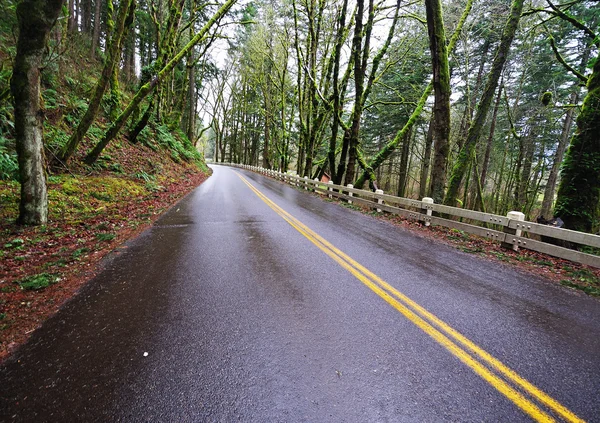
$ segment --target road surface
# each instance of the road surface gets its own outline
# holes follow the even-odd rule
[[[465,422],[600,421],[600,302],[533,277],[437,243],[255,173],[214,165],[214,175],[162,217],[152,228],[117,250],[96,277],[0,369],[0,421],[103,422]]]

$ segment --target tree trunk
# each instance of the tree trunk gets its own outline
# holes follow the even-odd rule
[[[475,205],[479,210],[483,210],[484,207],[482,195],[485,188],[487,173],[489,165],[495,130],[497,120],[497,116],[499,108],[501,101],[501,96],[503,88],[503,83],[501,83],[498,92],[492,116],[492,119],[484,157],[484,160],[482,166],[480,181],[481,188],[481,192],[477,194],[477,200]]]
[[[68,7],[69,12],[68,23],[68,32],[71,33],[75,32],[77,27],[76,19],[75,6],[75,0],[69,0]]]
[[[193,64],[193,53],[190,58],[191,60],[190,64],[188,67],[188,110],[186,130],[186,134],[189,140],[193,142],[194,137],[195,139],[196,127],[196,108],[197,104],[196,87],[196,78],[195,67]]]
[[[477,107],[475,117],[470,126],[465,144],[461,150],[453,169],[450,179],[448,190],[444,199],[444,204],[454,206],[462,180],[472,157],[473,153],[486,119],[505,63],[520,20],[521,14],[523,8],[524,0],[513,0],[509,17],[503,31],[485,86],[481,99]]]
[[[111,36],[104,65],[101,76],[97,83],[86,112],[75,130],[68,141],[57,155],[53,162],[53,166],[66,165],[68,161],[75,152],[81,141],[93,123],[100,107],[101,101],[107,86],[114,72],[114,68],[118,66],[118,60],[120,56],[123,35],[126,25],[132,25],[135,6],[135,0],[128,0],[121,3],[118,14],[113,33]]]
[[[410,143],[412,135],[412,128],[404,136],[402,145],[399,175],[399,180],[397,193],[398,197],[405,197],[407,183],[409,172],[409,161]]]
[[[534,152],[535,148],[536,128],[532,128],[532,130],[528,136],[521,138],[522,146],[522,153],[521,172],[519,176],[518,183],[515,188],[515,200],[513,210],[524,211],[526,205],[528,201],[528,193]]]
[[[150,101],[141,119],[137,123],[133,130],[128,134],[128,140],[132,143],[137,143],[137,138],[143,129],[146,127],[150,120],[155,103],[154,97],[151,97]]]
[[[340,115],[342,111],[341,99],[339,83],[339,76],[341,55],[344,39],[343,35],[345,30],[346,25],[345,21],[346,19],[348,0],[343,0],[342,7],[337,19],[337,25],[336,42],[334,50],[334,63],[333,80],[332,84],[333,88],[333,118],[330,141],[328,153],[329,169],[331,177],[334,181],[337,180],[335,164],[338,133],[340,122]]]
[[[434,144],[434,159],[431,180],[431,193],[436,203],[442,202],[446,180],[446,167],[448,159],[449,149],[450,117],[450,76],[445,34],[443,21],[441,0],[425,0],[428,30],[432,60],[434,101],[432,117],[432,136]]]
[[[81,21],[82,25],[82,32],[86,34],[91,34],[92,27],[91,23],[92,9],[92,5],[91,0],[83,0],[81,5],[82,11],[82,17]]]
[[[481,59],[475,83],[474,89],[471,91],[467,84],[467,92],[470,93],[468,97],[463,115],[461,119],[459,134],[457,139],[458,151],[462,148],[464,141],[468,134],[468,129],[471,123],[477,100],[477,95],[480,89],[483,78],[484,65],[487,63],[488,53],[491,43],[488,37],[486,37],[483,47],[483,51],[481,54]],[[465,81],[468,85],[468,76]]]
[[[126,83],[130,83],[133,79],[134,71],[133,66],[135,66],[134,60],[132,60],[132,56],[134,56],[135,44],[135,36],[134,32],[130,32],[126,37],[124,42],[125,46],[125,50],[123,56],[123,75]]]
[[[105,133],[102,138],[90,153],[85,158],[86,163],[91,164],[95,162],[103,150],[111,140],[115,138],[131,115],[133,111],[147,95],[151,93],[159,82],[172,70],[193,47],[206,37],[208,32],[229,10],[236,2],[236,0],[227,0],[218,10],[206,23],[203,27],[188,43],[182,50],[169,61],[153,80],[148,82],[141,87],[134,96],[128,105],[111,125]]]
[[[564,161],[555,209],[555,216],[559,216],[565,223],[565,228],[587,232],[591,232],[598,216],[598,208],[600,197],[600,135],[600,83],[600,60],[596,60],[587,84],[588,92],[583,102],[582,110],[577,119],[577,127]]]
[[[352,122],[348,132],[349,138],[348,160],[344,185],[354,182],[356,170],[356,164],[359,153],[358,149],[359,145],[360,124],[366,101],[369,96],[376,78],[378,68],[391,43],[398,20],[400,0],[397,0],[392,24],[389,29],[386,40],[373,59],[369,76],[365,87],[370,49],[371,35],[374,22],[375,9],[374,0],[369,0],[368,19],[363,31],[361,1],[357,3],[357,10],[355,22],[355,33],[353,41],[354,67],[355,93],[355,104],[353,110]],[[374,177],[372,169],[365,164],[364,168],[369,175],[370,181]],[[364,31],[364,46],[362,42],[362,35]],[[342,175],[337,175],[339,179]]]
[[[18,223],[28,225],[41,225],[47,223],[48,208],[43,137],[43,121],[40,106],[40,80],[42,61],[46,48],[47,39],[61,11],[64,0],[24,0],[18,4],[16,11],[19,25],[19,35],[11,83],[11,91],[14,101],[14,114],[16,141],[21,189]]]
[[[96,57],[98,46],[99,48],[100,40],[101,16],[101,8],[104,0],[95,0],[95,7],[94,22],[92,38],[92,57]]]
[[[431,156],[433,141],[433,122],[431,119],[430,121],[425,139],[423,158],[420,176],[419,189],[419,200],[428,195],[427,185],[431,164]]]
[[[544,193],[544,196],[540,213],[541,217],[548,220],[552,219],[551,212],[558,176],[560,169],[568,143],[572,127],[575,110],[575,106],[579,100],[580,89],[578,81],[573,88],[573,92],[570,98],[570,104],[573,106],[568,109],[566,114],[561,135],[555,155],[552,167],[549,174]],[[591,51],[591,46],[588,45],[584,51],[581,60],[578,71],[583,74],[587,65]]]
[[[369,177],[369,173],[377,169],[385,159],[391,155],[404,135],[414,124],[420,115],[428,97],[433,89],[433,81],[425,89],[414,110],[404,127],[398,131],[395,137],[369,162],[368,167],[361,175],[355,183],[355,188],[361,188]],[[468,0],[464,10],[458,22],[454,32],[448,44],[447,50],[451,52],[453,51],[463,27],[471,11],[473,0]]]
[[[269,112],[265,114],[264,137],[265,137],[263,145],[263,154],[262,167],[268,169],[270,168],[270,135],[271,137],[270,130],[270,125],[271,125],[270,121]]]

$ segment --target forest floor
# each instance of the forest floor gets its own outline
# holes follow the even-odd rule
[[[68,173],[49,176],[49,224],[39,227],[21,227],[14,224],[18,211],[19,186],[17,182],[0,182],[0,361],[7,357],[15,348],[27,340],[30,334],[46,319],[52,315],[95,274],[99,261],[115,247],[149,227],[163,212],[207,178],[209,172],[200,170],[197,163],[174,160],[163,151],[159,153],[139,144],[133,145],[124,141],[110,146],[104,154],[104,162],[92,168],[77,165],[79,158],[75,158]]]

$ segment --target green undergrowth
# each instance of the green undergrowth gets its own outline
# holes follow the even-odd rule
[[[17,281],[18,286],[23,290],[39,290],[43,289],[60,281],[60,277],[56,275],[47,273],[38,274],[26,277]]]
[[[42,110],[45,148],[47,159],[51,159],[65,145],[87,109],[90,96],[94,89],[101,71],[102,61],[89,58],[89,40],[74,35],[65,51],[44,65],[42,73],[41,106]],[[116,139],[111,142],[96,164],[90,167],[81,163],[83,156],[102,138],[110,123],[110,96],[107,91],[102,102],[99,114],[87,133],[75,156],[70,160],[69,169],[74,173],[110,172],[120,175],[135,172],[125,154],[115,154],[115,151],[123,150],[130,154],[133,147],[140,149],[140,145],[148,147],[157,154],[168,158],[176,163],[193,163],[200,171],[208,172],[203,156],[176,125],[167,125],[151,121],[139,136],[139,144],[134,146],[126,140],[127,129]],[[8,97],[0,103],[0,181],[18,181],[18,169],[15,142],[12,103]],[[12,63],[9,57],[0,53],[0,88],[8,86]],[[116,109],[123,108],[128,103],[138,83],[121,81],[121,103]],[[135,118],[128,125],[134,125]],[[4,32],[0,30],[0,40]]]
[[[165,125],[148,125],[140,134],[138,138],[140,143],[150,148],[154,151],[164,150],[169,152],[171,159],[178,163],[183,160],[196,163],[203,171],[207,171],[207,167],[201,154],[196,149],[183,132],[179,129],[171,129]]]
[[[112,204],[129,201],[134,198],[147,195],[149,191],[143,184],[135,180],[110,176],[80,177],[69,175],[57,175],[48,177],[49,220],[58,220],[76,224],[87,218],[95,217],[100,213],[108,213]],[[17,182],[5,182],[0,184],[0,203],[2,207],[0,211],[0,219],[5,222],[16,217],[18,210],[19,186]]]
[[[568,266],[563,267],[569,279],[560,280],[562,285],[582,291],[590,295],[596,296],[600,296],[600,277],[596,276],[593,272],[585,268],[575,268]]]

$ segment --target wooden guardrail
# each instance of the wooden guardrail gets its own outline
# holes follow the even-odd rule
[[[322,182],[316,179],[303,178],[291,173],[285,173],[253,166],[225,163],[220,164],[251,170],[298,187],[352,203],[360,204],[381,212],[386,212],[424,222],[427,227],[432,224],[453,228],[501,242],[503,246],[517,251],[520,247],[576,262],[600,268],[600,256],[566,248],[532,239],[530,235],[537,235],[600,249],[600,236],[526,221],[523,213],[513,211],[504,216],[435,204],[431,198],[416,200],[384,194],[381,189],[375,192],[353,188],[351,184],[345,186]],[[442,216],[451,216],[478,222],[479,225],[453,220]]]

